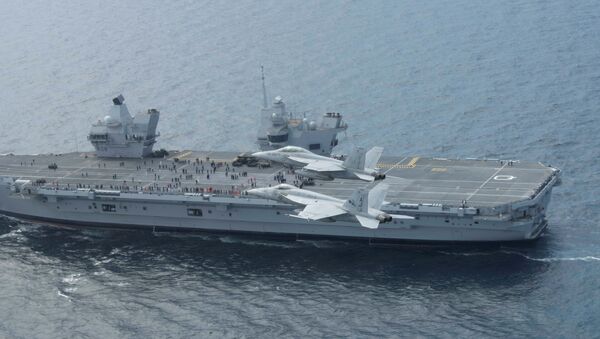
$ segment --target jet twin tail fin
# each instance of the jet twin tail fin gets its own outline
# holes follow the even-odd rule
[[[364,188],[360,188],[353,192],[350,198],[344,203],[343,208],[353,214],[360,213],[368,213],[368,197],[369,191]]]
[[[382,183],[375,184],[372,184],[365,188],[360,188],[353,192],[352,196],[344,203],[343,207],[352,213],[368,213],[369,208],[378,209],[381,207],[385,199],[389,185]]]
[[[359,148],[354,149],[352,153],[349,154],[345,161],[344,160],[343,166],[348,169],[357,169],[362,170],[364,169],[365,159],[365,149],[361,147],[357,147]]]
[[[366,153],[365,158],[364,169],[375,169],[380,158],[383,152],[383,147],[373,147]]]
[[[353,152],[349,154],[347,159],[343,163],[344,167],[348,169],[356,169],[360,170],[375,169],[378,161],[381,156],[383,152],[383,147],[374,147],[366,152],[364,148],[358,146]]]
[[[380,209],[384,202],[386,197],[389,186],[383,183],[379,183],[375,185],[370,185],[371,188],[368,193],[368,208]]]

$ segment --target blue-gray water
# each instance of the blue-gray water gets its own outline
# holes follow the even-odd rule
[[[415,337],[598,337],[600,330],[600,89],[600,2],[592,0],[568,1],[247,1],[32,1],[5,1],[0,4],[0,152],[32,153],[89,150],[85,137],[90,123],[104,115],[112,97],[122,91],[132,112],[156,106],[162,113],[160,146],[168,148],[243,150],[253,143],[261,100],[259,65],[265,65],[270,96],[283,95],[292,111],[316,115],[326,111],[343,111],[350,126],[341,151],[356,145],[380,145],[395,154],[453,157],[487,157],[538,160],[564,169],[563,185],[555,189],[548,215],[551,229],[534,246],[452,250],[371,248],[331,242],[284,243],[233,238],[157,236],[145,233],[60,230],[1,218],[0,224],[0,337],[307,337]]]

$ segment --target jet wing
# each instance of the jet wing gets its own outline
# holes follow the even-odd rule
[[[302,168],[304,169],[319,172],[334,172],[345,171],[346,169],[342,166],[333,162],[320,160],[313,160],[315,161],[310,161],[307,165]]]
[[[292,156],[288,156],[287,159],[301,163],[306,164],[311,163],[309,162],[314,161],[316,160],[312,160],[300,157]]]
[[[320,202],[307,205],[299,214],[298,212],[298,217],[313,220],[318,220],[326,218],[331,217],[342,215],[347,213],[346,211],[337,205],[332,203],[320,201]]]
[[[377,229],[379,225],[380,222],[376,219],[372,218],[368,218],[363,216],[358,215],[354,215],[361,225],[361,226],[372,229]]]
[[[285,199],[301,205],[307,205],[316,204],[320,202],[314,198],[310,198],[298,196],[290,194],[286,194],[288,195],[284,195]]]

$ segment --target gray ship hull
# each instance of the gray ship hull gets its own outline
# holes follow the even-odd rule
[[[448,225],[443,217],[421,216],[419,220],[403,221],[403,224],[395,223],[383,224],[376,230],[367,229],[349,221],[303,221],[286,215],[294,211],[287,206],[268,206],[252,204],[239,205],[221,200],[210,205],[185,201],[173,203],[142,201],[134,197],[116,200],[99,198],[93,200],[99,207],[104,203],[114,203],[128,207],[126,211],[115,213],[96,213],[88,212],[90,201],[81,199],[59,198],[57,202],[41,202],[36,199],[16,198],[3,194],[0,198],[0,212],[7,215],[29,220],[80,226],[146,229],[154,231],[175,231],[260,234],[301,239],[314,238],[342,239],[391,240],[439,242],[489,242],[531,240],[536,238],[546,225],[545,220],[536,225],[531,222],[512,223],[509,225],[500,221],[481,222],[475,227],[466,220],[463,224]],[[187,208],[191,206],[201,209],[210,216],[195,217],[187,215]]]
[[[426,159],[415,157],[385,157],[379,164],[387,173],[390,190],[384,210],[389,213],[398,213],[414,216],[415,220],[398,220],[380,225],[378,229],[366,229],[350,219],[339,218],[326,221],[306,221],[288,216],[294,213],[294,206],[239,194],[255,181],[259,187],[274,184],[284,176],[290,184],[295,177],[282,168],[259,169],[243,167],[225,170],[234,158],[234,153],[194,152],[178,152],[168,159],[98,159],[89,154],[72,153],[63,155],[17,156],[0,156],[0,213],[24,219],[72,225],[117,228],[141,228],[150,230],[253,234],[266,237],[279,236],[295,239],[325,238],[360,239],[376,242],[496,242],[533,240],[540,236],[547,225],[545,214],[553,186],[559,181],[558,170],[540,164],[489,160]],[[336,180],[307,188],[345,199],[360,182]],[[200,171],[201,166],[211,171],[210,178]],[[48,164],[55,164],[57,169],[49,169]],[[45,183],[34,183],[41,178]]]

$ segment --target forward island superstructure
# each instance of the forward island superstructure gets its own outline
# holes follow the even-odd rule
[[[113,99],[113,105],[106,116],[92,125],[88,138],[94,147],[98,157],[111,157],[140,158],[148,156],[152,153],[152,149],[159,135],[156,131],[160,113],[155,109],[150,109],[145,113],[139,113],[131,117],[122,95],[120,95]]]
[[[546,211],[553,187],[560,182],[560,170],[539,163],[496,159],[454,159],[407,156],[378,155],[376,167],[381,177],[376,182],[339,178],[331,180],[308,180],[293,169],[274,162],[269,165],[235,165],[238,153],[185,150],[172,152],[167,156],[153,158],[148,151],[125,153],[121,150],[122,144],[111,142],[103,143],[108,149],[99,151],[92,139],[97,152],[35,155],[0,155],[0,213],[20,218],[64,225],[116,228],[138,228],[156,231],[174,231],[251,234],[263,237],[283,237],[293,239],[329,238],[367,241],[371,243],[422,242],[494,242],[530,240],[538,238],[547,226]],[[306,202],[312,207],[305,211],[283,199],[271,199],[247,193],[253,189],[274,187],[286,183],[309,193],[305,196],[326,197],[330,205],[324,210],[319,209],[319,203]],[[147,129],[130,129],[131,120],[121,119],[121,134],[127,134],[126,141],[135,134],[135,139],[154,140],[157,116],[149,112]],[[376,185],[384,183],[387,195],[372,206],[376,214],[347,204],[363,206],[359,200],[367,185]],[[383,222],[376,224],[363,218],[369,216]],[[341,208],[344,213],[331,212]]]

